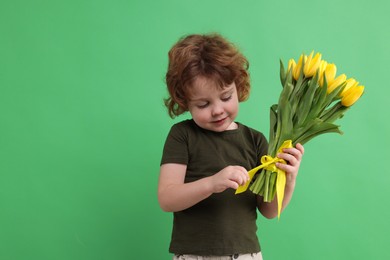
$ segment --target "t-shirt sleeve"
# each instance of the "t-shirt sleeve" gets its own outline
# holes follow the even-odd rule
[[[167,163],[171,163],[188,164],[188,134],[183,127],[180,127],[180,125],[173,125],[168,135],[164,145],[162,157],[160,165],[166,164]]]

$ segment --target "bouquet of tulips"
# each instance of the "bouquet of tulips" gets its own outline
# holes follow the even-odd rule
[[[268,155],[261,159],[262,164],[248,172],[251,178],[257,173],[255,181],[251,183],[249,188],[253,193],[261,195],[265,202],[271,202],[277,193],[279,217],[284,194],[286,179],[285,172],[276,168],[275,163],[282,160],[274,156],[284,148],[291,147],[298,143],[304,144],[313,138],[321,134],[334,132],[342,134],[338,125],[333,124],[337,119],[341,118],[348,109],[362,96],[364,89],[354,78],[347,78],[344,73],[336,77],[336,65],[321,59],[321,53],[311,52],[309,56],[302,54],[297,63],[292,58],[288,63],[287,71],[280,60],[280,78],[283,89],[280,95],[278,103],[271,106],[270,111],[270,131]],[[238,189],[236,193],[240,193],[247,189],[249,182]]]

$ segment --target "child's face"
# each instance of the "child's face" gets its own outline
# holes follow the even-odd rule
[[[193,119],[197,125],[205,129],[217,132],[223,132],[221,131],[236,129],[237,125],[234,121],[238,113],[238,104],[239,104],[235,82],[222,89],[212,83],[214,82],[202,78],[196,80],[191,90],[191,94],[188,106],[189,111],[191,114]]]

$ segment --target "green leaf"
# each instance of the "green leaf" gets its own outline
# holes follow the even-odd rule
[[[270,126],[269,137],[269,141],[271,144],[274,140],[277,126],[277,109],[278,105],[276,104],[275,104],[270,107]]]
[[[340,92],[342,91],[345,86],[345,83],[343,83],[332,91],[331,93],[327,94],[327,95],[324,102],[322,106],[321,115],[323,114],[325,109],[336,100],[340,99],[339,96]]]
[[[327,95],[327,82],[325,76],[324,79],[324,83],[322,87],[318,87],[318,91],[319,91],[316,96],[313,106],[307,117],[309,120],[312,119],[319,117],[319,115],[324,108],[324,103],[326,99]]]
[[[283,87],[285,87],[286,84],[291,84],[293,87],[294,89],[293,80],[292,71],[291,69],[287,71],[285,82]]]
[[[291,107],[289,103],[288,99],[291,94],[293,90],[292,84],[286,84],[281,93],[280,96],[277,108],[278,109],[277,114],[277,126],[274,137],[273,141],[269,143],[269,151],[268,151],[271,156],[275,156],[276,150],[279,146],[285,139],[286,133],[290,128],[290,133],[292,128]]]
[[[309,129],[313,127],[314,124],[320,124],[324,121],[318,118],[314,118],[316,119],[313,119],[306,121],[305,125],[298,127],[294,128],[293,133],[292,141],[294,146],[297,144],[296,140],[299,140]]]
[[[336,133],[343,134],[343,132],[338,128],[340,127],[331,123],[324,122],[320,124],[315,124],[299,138],[296,141],[296,143],[301,143],[302,145],[304,144],[313,138],[319,135],[327,133]]]
[[[308,87],[308,81],[306,80],[304,81],[303,81],[301,86],[299,86],[298,91],[294,91],[292,95],[293,95],[291,99],[291,108],[293,115],[293,121],[294,125],[297,125],[298,121],[298,115],[297,111],[299,110],[299,106],[304,104],[301,101],[301,100],[303,96],[305,92],[306,94]]]
[[[284,87],[286,79],[286,74],[282,60],[280,58],[280,75],[281,85]]]
[[[308,85],[307,91],[303,94],[303,96],[300,101],[300,103],[298,107],[300,109],[295,113],[298,115],[298,119],[297,126],[299,126],[303,125],[306,120],[307,116],[312,108],[314,95],[316,92],[318,79],[318,75],[317,72]]]
[[[280,114],[281,112],[282,122],[282,126],[281,124],[282,129],[281,134],[282,137],[277,147],[279,147],[285,140],[290,139],[289,136],[290,135],[292,134],[293,126],[292,121],[291,106],[289,102],[287,102],[284,106],[282,111],[279,111]]]
[[[273,154],[276,149],[277,149],[276,146],[280,138],[281,132],[281,127],[282,121],[280,113],[279,105],[277,105],[273,107],[277,109],[276,113],[277,119],[276,128],[274,128],[274,135],[273,133],[274,138],[273,139],[269,141],[268,154]]]
[[[332,123],[343,116],[344,114],[349,108],[342,105],[340,101],[324,112],[322,116],[321,117],[322,120],[326,122]]]

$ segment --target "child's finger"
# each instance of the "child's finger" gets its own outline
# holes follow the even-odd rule
[[[238,174],[234,174],[234,177],[233,175],[232,180],[236,182],[238,185],[242,185],[246,183],[247,179],[247,177],[242,173],[236,173]]]
[[[228,187],[233,189],[237,189],[240,185],[235,181],[231,180],[229,180]]]
[[[278,158],[283,159],[286,161],[287,161],[288,164],[293,165],[297,165],[298,163],[298,159],[293,155],[289,153],[281,153],[277,155]]]
[[[289,175],[294,175],[298,172],[297,171],[296,167],[286,164],[280,163],[276,163],[276,167],[285,172]]]
[[[244,167],[238,166],[236,166],[236,168],[238,172],[242,179],[241,183],[239,184],[241,185],[245,184],[248,180],[249,182],[249,175],[247,171]]]
[[[299,142],[296,146],[296,148],[300,151],[303,156],[304,154],[304,150],[305,150],[303,146],[303,144],[302,146]]]
[[[302,156],[303,156],[302,152],[298,149],[294,148],[285,148],[287,149],[283,149],[283,153],[289,154],[294,156],[297,160],[301,160]]]

